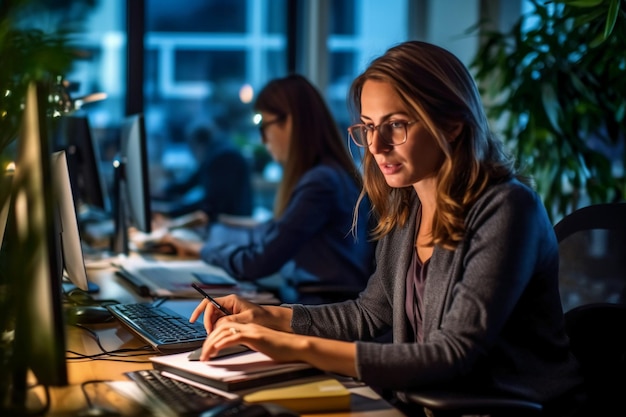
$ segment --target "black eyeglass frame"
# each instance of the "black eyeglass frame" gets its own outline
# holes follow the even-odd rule
[[[284,116],[279,116],[274,119],[267,122],[262,121],[258,124],[258,128],[261,134],[263,135],[264,131],[267,127],[280,122],[284,121],[286,117]]]

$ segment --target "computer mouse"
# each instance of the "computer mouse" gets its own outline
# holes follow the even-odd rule
[[[114,318],[110,312],[104,306],[94,305],[89,305],[87,306],[74,306],[68,309],[67,314],[69,323],[84,324],[90,324],[105,323],[113,321]]]

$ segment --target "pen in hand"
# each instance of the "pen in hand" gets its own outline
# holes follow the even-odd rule
[[[231,315],[232,313],[230,312],[216,301],[215,299],[208,294],[199,286],[195,283],[191,283],[192,287],[199,292],[202,296],[208,300],[219,310],[226,315]]]

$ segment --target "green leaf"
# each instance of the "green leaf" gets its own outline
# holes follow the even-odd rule
[[[594,48],[598,47],[606,41],[606,37],[605,37],[604,33],[603,33],[595,36],[589,43],[590,48]]]
[[[546,115],[553,129],[558,133],[562,133],[559,123],[559,115],[560,109],[558,99],[554,88],[551,84],[547,83],[541,83],[541,95],[543,107]]]
[[[612,0],[609,6],[609,10],[608,10],[606,23],[604,31],[604,38],[607,39],[612,32],[616,22],[618,16],[620,5],[621,0]]]

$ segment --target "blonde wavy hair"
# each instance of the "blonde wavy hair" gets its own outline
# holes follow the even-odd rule
[[[468,211],[489,184],[506,180],[516,176],[526,183],[524,178],[516,173],[513,161],[504,151],[501,143],[491,131],[476,84],[468,70],[460,60],[443,48],[421,41],[408,41],[392,47],[383,55],[374,60],[364,72],[353,81],[349,94],[350,107],[355,118],[360,120],[362,87],[367,80],[374,80],[390,83],[405,105],[430,133],[444,154],[444,160],[437,175],[436,211],[432,227],[432,244],[451,249],[455,248],[464,236],[465,230],[464,220]],[[414,187],[392,188],[388,186],[372,154],[366,150],[362,159],[364,180],[361,198],[368,195],[378,220],[373,233],[375,239],[380,239],[396,227],[402,227],[407,221],[410,211],[410,201],[415,195]],[[446,140],[446,132],[450,132],[462,124],[461,134],[453,141]]]

